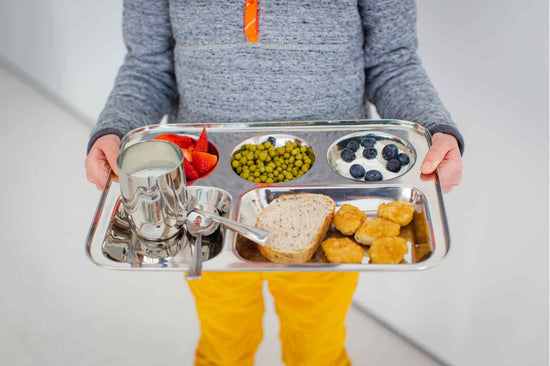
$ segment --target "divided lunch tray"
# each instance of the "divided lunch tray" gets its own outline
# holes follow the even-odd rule
[[[441,262],[449,250],[449,234],[440,185],[437,178],[430,180],[421,180],[420,165],[431,144],[431,136],[425,128],[412,122],[395,120],[352,120],[346,121],[221,123],[206,124],[208,139],[219,151],[219,160],[216,169],[209,175],[196,181],[188,187],[188,196],[194,196],[198,203],[214,204],[222,216],[253,225],[259,212],[282,194],[310,192],[324,194],[333,198],[338,208],[347,202],[366,212],[368,217],[376,217],[378,204],[398,200],[411,203],[415,208],[414,220],[401,230],[401,236],[406,239],[409,250],[400,264],[370,264],[366,248],[363,263],[332,264],[328,262],[320,248],[309,262],[299,264],[273,263],[266,260],[253,243],[222,226],[213,234],[203,238],[203,271],[401,271],[427,269]],[[129,227],[121,201],[119,184],[109,177],[103,191],[86,240],[86,252],[92,262],[105,268],[127,270],[169,270],[186,271],[192,258],[193,242],[183,230],[174,238],[161,242],[148,242],[138,237]],[[287,182],[267,184],[245,180],[231,169],[230,160],[232,153],[245,143],[256,144],[274,136],[278,144],[288,141],[300,141],[313,149],[315,159],[309,170],[302,176]],[[376,137],[383,143],[394,143],[411,159],[397,174],[375,182],[360,181],[339,174],[335,162],[340,150],[347,142],[367,135]],[[149,125],[129,132],[121,141],[121,148],[167,133],[187,135],[198,138],[204,125],[180,124]]]

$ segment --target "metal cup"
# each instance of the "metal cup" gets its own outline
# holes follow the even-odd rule
[[[139,236],[150,241],[163,241],[176,235],[181,229],[185,220],[187,199],[186,182],[182,150],[176,145],[167,141],[151,140],[132,145],[122,150],[117,159],[122,200],[125,212],[132,230]]]

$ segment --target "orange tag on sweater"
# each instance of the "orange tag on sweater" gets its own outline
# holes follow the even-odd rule
[[[246,0],[245,7],[244,31],[244,35],[248,37],[248,42],[258,42],[258,16],[257,18],[258,10],[258,0]]]

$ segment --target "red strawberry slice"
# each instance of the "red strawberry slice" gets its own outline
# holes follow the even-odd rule
[[[190,162],[185,158],[184,159],[184,167],[186,178],[186,179],[188,182],[199,178],[199,174],[198,173],[194,168]]]
[[[192,160],[192,150],[184,148],[180,149],[182,150],[185,160],[186,158],[191,164]]]
[[[164,134],[155,137],[156,140],[161,140],[168,141],[174,143],[183,149],[187,149],[191,148],[192,149],[196,142],[195,139],[192,138],[188,136],[184,136],[175,134]]]
[[[217,156],[208,153],[197,151],[196,150],[192,152],[192,164],[195,169],[199,175],[201,177],[211,171],[215,166],[217,162]]]
[[[195,145],[194,151],[195,150],[196,151],[208,153],[208,145],[207,135],[205,127],[203,127],[203,129],[199,138]]]

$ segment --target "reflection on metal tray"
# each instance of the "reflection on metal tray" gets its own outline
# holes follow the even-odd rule
[[[191,247],[189,243],[189,236],[183,228],[174,238],[163,241],[148,241],[140,237],[131,230],[122,206],[122,201],[119,197],[112,213],[112,218],[101,246],[102,255],[113,265],[128,266],[132,268],[187,268],[192,259]],[[226,192],[220,189],[209,187],[190,186],[188,190],[188,195],[196,200],[197,204],[211,205],[217,209],[221,216],[228,218],[231,202],[231,196]],[[211,234],[202,237],[202,261],[207,261],[215,257],[221,252],[226,231],[222,225]]]
[[[368,257],[360,264],[328,264],[320,250],[309,263],[297,264],[272,263],[261,258],[254,244],[248,243],[229,230],[223,229],[213,235],[203,249],[204,256],[203,271],[404,271],[430,268],[443,260],[449,248],[449,237],[441,190],[437,180],[423,181],[420,176],[420,163],[431,145],[431,137],[423,127],[412,122],[392,120],[360,120],[356,121],[275,122],[227,123],[206,124],[208,139],[219,151],[219,161],[216,170],[189,188],[189,193],[208,199],[214,199],[225,216],[249,224],[254,224],[258,212],[280,194],[305,191],[328,194],[340,205],[350,203],[366,211],[369,216],[375,216],[378,204],[398,199],[412,203],[416,210],[414,222],[403,230],[409,246],[409,253],[402,264],[368,264]],[[137,270],[187,270],[191,257],[187,237],[184,232],[169,241],[158,243],[143,243],[128,227],[120,201],[120,189],[117,182],[109,178],[104,189],[87,238],[86,246],[88,255],[93,262],[105,268]],[[295,136],[295,140],[307,142],[315,154],[315,161],[307,173],[291,181],[266,185],[243,179],[232,170],[230,160],[232,152],[246,141],[261,142],[269,136]],[[334,168],[335,158],[343,142],[369,135],[398,142],[410,159],[410,163],[398,174],[386,176],[382,181],[370,182],[354,180],[339,174]],[[150,139],[160,134],[173,133],[199,137],[203,125],[170,124],[143,127],[130,132],[123,138],[121,148]]]

